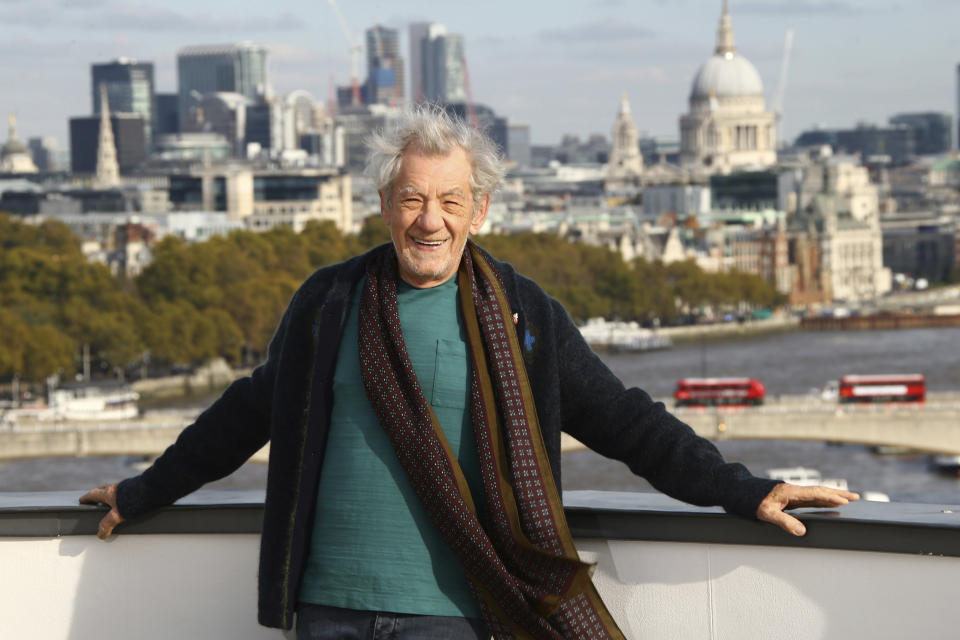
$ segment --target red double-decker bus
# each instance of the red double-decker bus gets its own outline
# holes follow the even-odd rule
[[[685,378],[677,381],[674,397],[677,406],[747,406],[763,404],[765,396],[765,386],[760,382],[751,378]]]
[[[839,383],[838,398],[841,403],[904,402],[924,402],[926,393],[926,382],[924,374],[881,374],[879,375],[847,375],[842,377]]]

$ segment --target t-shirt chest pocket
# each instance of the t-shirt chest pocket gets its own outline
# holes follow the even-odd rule
[[[466,342],[438,339],[437,343],[431,406],[462,408],[468,406],[469,384],[470,374]]]

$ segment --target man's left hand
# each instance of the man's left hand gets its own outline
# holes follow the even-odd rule
[[[774,487],[757,508],[756,517],[761,520],[777,525],[785,531],[796,536],[803,536],[806,532],[805,526],[796,518],[786,513],[784,510],[801,507],[837,507],[859,499],[859,495],[853,492],[840,490],[819,486],[800,486],[787,483],[780,483]]]

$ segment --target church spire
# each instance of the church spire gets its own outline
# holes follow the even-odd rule
[[[106,84],[100,84],[100,128],[96,170],[95,183],[99,188],[109,188],[118,186],[120,182],[116,148],[110,118]]]
[[[628,184],[638,182],[643,170],[643,160],[639,149],[637,128],[632,118],[626,92],[621,95],[620,111],[612,129],[612,143],[607,170],[608,180]]]
[[[722,11],[719,28],[718,27],[717,46],[715,52],[720,55],[726,55],[735,53],[734,34],[728,8],[728,4],[727,0],[723,0],[722,7]]]
[[[9,113],[8,123],[9,127],[8,128],[9,135],[8,136],[8,140],[13,141],[17,141],[17,127],[16,116],[14,112]]]

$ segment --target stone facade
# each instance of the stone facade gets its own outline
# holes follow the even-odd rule
[[[726,2],[724,2],[715,54],[701,66],[694,79],[689,99],[689,112],[680,118],[681,164],[691,171],[705,173],[726,172],[743,167],[761,168],[773,165],[776,161],[775,114],[766,110],[762,82],[754,66],[736,51],[732,26]]]

